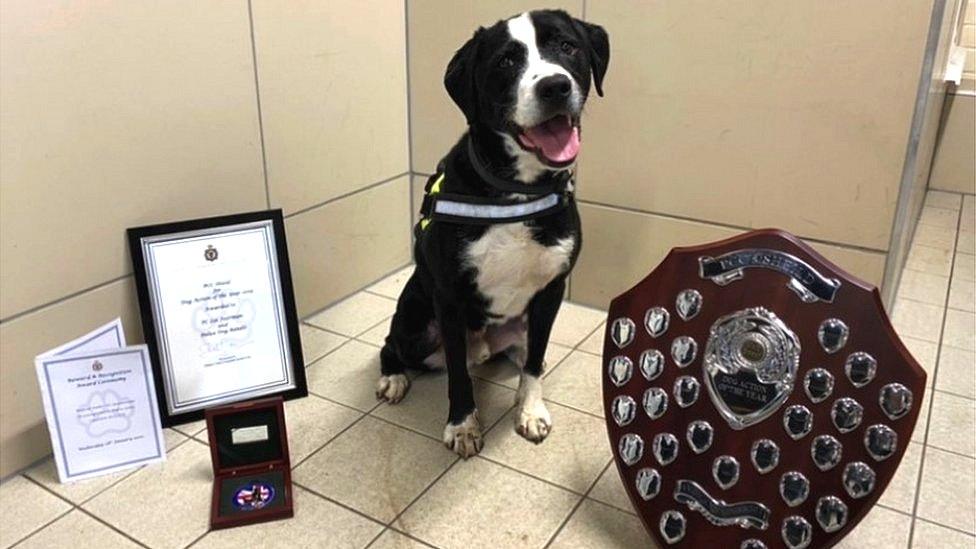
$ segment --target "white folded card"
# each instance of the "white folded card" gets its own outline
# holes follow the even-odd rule
[[[126,346],[124,331],[120,319],[116,319],[88,333],[60,346],[41,354],[36,358],[64,355],[76,352],[86,352],[107,349],[118,349]]]
[[[59,477],[62,483],[110,473],[135,466],[164,461],[165,449],[148,351],[145,345],[126,347],[120,320],[116,320],[36,358],[35,365]]]

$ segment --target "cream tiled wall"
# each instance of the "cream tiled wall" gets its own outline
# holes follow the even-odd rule
[[[931,177],[928,182],[930,188],[971,194],[976,193],[976,129],[976,8],[976,0],[967,0],[959,37],[959,45],[965,48],[967,54],[965,66],[961,83],[947,99],[943,115],[943,122],[934,161]]]
[[[922,211],[924,199],[941,126],[941,115],[949,87],[945,81],[945,71],[952,47],[953,33],[958,10],[966,0],[934,0],[929,25],[929,35],[925,41],[922,67],[918,79],[915,111],[910,118],[909,139],[904,160],[897,202],[887,254],[886,268],[883,280],[882,297],[890,307],[899,283],[902,270],[905,265],[910,244]]]
[[[124,231],[127,227],[218,214],[274,208],[284,209],[300,314],[315,311],[408,262],[410,184],[407,132],[405,9],[403,0],[230,1],[106,2],[71,3],[31,0],[1,0],[0,11],[0,377],[0,478],[50,452],[32,361],[36,354],[121,314],[131,341],[142,340]]]
[[[960,36],[959,44],[966,49],[967,55],[960,90],[971,92],[976,92],[976,0],[966,0]]]
[[[675,246],[689,246],[726,238],[742,233],[739,229],[704,222],[586,203],[581,203],[580,210],[584,231],[584,250],[572,276],[571,287],[571,299],[605,308],[614,297],[635,284]],[[884,271],[885,259],[883,254],[873,253],[835,244],[810,242],[814,248],[831,260],[868,280],[879,281]]]
[[[976,137],[976,93],[955,93],[947,98],[941,133],[933,162],[931,177],[928,183],[930,188],[972,194],[976,194]]]
[[[578,192],[584,223],[585,245],[571,284],[571,299],[600,306],[641,278],[672,246],[723,237],[748,228],[778,226],[803,236],[830,253],[842,266],[876,284],[882,281],[933,1],[871,0],[864,2],[694,1],[588,0],[564,6],[607,29],[612,51],[604,98],[592,97],[587,108]],[[462,130],[462,120],[440,82],[448,59],[478,24],[487,24],[528,7],[526,2],[486,2],[408,1],[413,171],[428,174]],[[864,17],[870,13],[884,13],[885,17]]]

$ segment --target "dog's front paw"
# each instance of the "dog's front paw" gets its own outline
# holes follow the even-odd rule
[[[527,399],[522,402],[515,418],[515,429],[518,434],[530,441],[536,443],[540,443],[547,437],[551,430],[552,426],[552,420],[549,412],[544,403],[541,399]]]
[[[477,410],[474,410],[464,418],[462,422],[458,424],[448,423],[445,427],[443,437],[444,445],[465,459],[473,456],[479,453],[483,445],[480,423],[477,414]]]
[[[402,374],[396,374],[388,376],[384,375],[379,378],[376,389],[376,395],[377,399],[386,401],[390,404],[395,404],[403,399],[409,388],[410,383],[408,378]]]

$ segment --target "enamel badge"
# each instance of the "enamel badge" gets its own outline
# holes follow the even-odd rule
[[[275,494],[274,488],[269,484],[262,482],[254,482],[246,485],[236,490],[233,497],[233,501],[234,507],[241,511],[252,511],[264,508],[274,500]]]
[[[891,480],[907,446],[921,406],[926,375],[896,335],[884,311],[876,288],[847,274],[791,234],[775,230],[760,230],[708,245],[674,249],[657,268],[633,288],[612,301],[607,322],[602,374],[608,432],[619,474],[643,524],[661,547],[804,548],[833,546],[863,518]]]

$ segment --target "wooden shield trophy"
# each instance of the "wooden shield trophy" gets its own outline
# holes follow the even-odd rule
[[[890,482],[907,446],[921,406],[926,375],[897,337],[884,311],[876,288],[844,272],[791,234],[775,230],[760,230],[704,246],[674,249],[656,269],[634,287],[611,302],[603,356],[603,394],[609,436],[617,468],[636,512],[661,546],[738,548],[742,549],[828,547],[834,545],[862,519]]]

